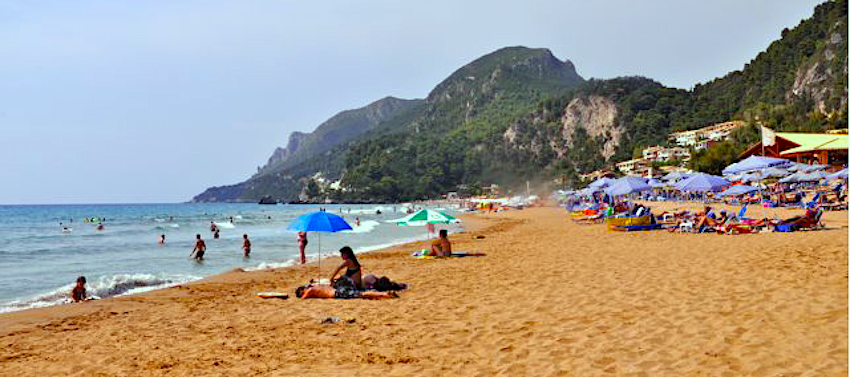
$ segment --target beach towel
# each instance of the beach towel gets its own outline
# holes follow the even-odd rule
[[[426,255],[428,251],[426,248],[420,251],[411,254],[412,257],[420,259],[427,259],[446,258],[439,256],[432,256]],[[449,257],[456,258],[467,257],[471,257],[484,256],[487,254],[481,253],[476,253],[456,252],[458,253],[453,252]]]
[[[279,292],[258,292],[254,294],[254,296],[267,299],[269,298],[288,299],[289,295],[285,293]]]

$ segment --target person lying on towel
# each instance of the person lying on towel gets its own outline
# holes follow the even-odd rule
[[[381,292],[363,291],[363,283],[361,267],[352,248],[345,246],[339,250],[343,261],[333,273],[330,278],[331,286],[326,286],[318,285],[314,286],[310,285],[298,287],[296,290],[296,297],[305,298],[351,298],[374,299],[399,298],[395,292]],[[337,279],[337,275],[344,269],[346,270],[344,274]],[[369,277],[374,278],[371,274]]]

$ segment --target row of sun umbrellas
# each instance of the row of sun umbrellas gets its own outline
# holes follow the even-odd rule
[[[579,196],[589,196],[602,191],[611,196],[621,196],[664,187],[671,187],[683,192],[717,192],[729,186],[731,182],[737,180],[746,183],[763,181],[769,179],[778,179],[780,183],[795,182],[815,182],[823,180],[832,181],[842,179],[846,180],[848,176],[847,169],[832,174],[828,174],[822,171],[828,165],[812,165],[795,163],[785,159],[759,156],[752,156],[739,162],[730,165],[723,170],[724,177],[701,173],[685,173],[675,172],[667,174],[659,180],[630,176],[618,179],[603,177],[590,184],[587,188],[573,193]],[[734,186],[723,192],[721,196],[730,195],[741,195],[760,190],[753,186]]]

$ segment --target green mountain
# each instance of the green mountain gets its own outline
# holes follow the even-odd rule
[[[411,104],[363,132],[319,153],[306,153],[290,165],[271,163],[246,183],[218,189],[232,196],[220,194],[215,198],[231,200],[256,200],[267,194],[286,201],[305,197],[328,197],[338,200],[366,200],[399,201],[436,197],[448,191],[461,190],[477,191],[479,187],[495,183],[508,188],[525,186],[527,182],[550,184],[556,177],[576,185],[578,175],[631,158],[644,147],[666,143],[668,133],[740,118],[750,123],[717,148],[693,154],[691,165],[709,173],[733,161],[744,147],[758,138],[756,122],[782,131],[817,131],[847,127],[847,0],[826,2],[816,7],[814,15],[792,29],[782,30],[782,37],[740,69],[689,90],[670,88],[643,77],[583,80],[569,61],[559,61],[548,50],[510,47],[487,54],[456,71],[431,91],[426,99]],[[339,179],[339,187],[326,184]]]
[[[373,147],[387,141],[428,135],[436,136],[472,121],[486,122],[504,118],[517,117],[533,109],[541,98],[564,92],[584,81],[576,72],[572,63],[557,60],[548,49],[531,49],[523,47],[508,47],[484,56],[459,69],[434,88],[425,100],[412,100],[393,107],[394,111],[381,113],[387,116],[368,118],[379,122],[369,122],[368,127],[351,127],[351,113],[363,115],[363,109],[344,112],[325,122],[311,135],[293,134],[287,147],[278,149],[265,166],[258,169],[258,174],[246,181],[235,185],[214,187],[195,197],[192,201],[254,201],[268,195],[275,199],[287,201],[297,200],[317,172],[324,180],[331,181],[343,177],[351,149],[372,142]],[[323,142],[322,135],[329,135],[323,128],[339,130],[342,124],[348,129],[356,128],[359,132],[346,138],[335,138],[335,144]],[[441,179],[447,185],[449,179]]]
[[[290,170],[298,170],[299,165],[313,157],[322,155],[331,149],[358,137],[386,120],[394,118],[424,103],[421,99],[409,100],[387,97],[361,108],[342,111],[321,124],[311,133],[294,132],[290,135],[286,147],[276,149],[265,165],[257,168],[257,174],[244,182],[232,185],[212,187],[192,199],[193,202],[223,202],[256,201],[269,193],[287,193],[278,197],[295,198],[301,190],[297,180],[293,180]],[[315,169],[311,174],[320,171]]]
[[[266,165],[258,169],[258,175],[272,174],[279,171],[283,171],[311,157],[326,151],[336,146],[347,142],[359,136],[385,120],[392,118],[404,111],[421,103],[421,99],[407,100],[390,97],[386,97],[362,108],[340,112],[320,125],[311,133],[294,132],[290,134],[287,146],[283,148],[277,148],[269,159]]]

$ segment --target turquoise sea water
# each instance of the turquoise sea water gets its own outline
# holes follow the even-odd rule
[[[237,268],[258,269],[293,265],[298,254],[295,233],[285,228],[298,215],[319,210],[319,205],[197,204],[132,204],[128,205],[30,205],[0,206],[0,312],[55,305],[65,302],[77,276],[86,275],[88,294],[102,297],[130,294],[198,279]],[[308,258],[316,258],[320,236],[323,255],[336,257],[341,246],[348,245],[360,252],[426,238],[425,229],[420,227],[400,227],[385,221],[405,216],[401,205],[328,205],[321,208],[343,215],[354,227],[357,216],[361,225],[351,232],[323,233],[309,232]],[[203,263],[189,259],[196,234],[201,234],[208,247]],[[241,242],[243,234],[248,234],[253,246],[250,258],[242,257]],[[97,223],[86,223],[85,218],[105,218],[104,230],[96,230]],[[215,221],[220,227],[220,239],[213,239],[210,229],[210,221]],[[157,240],[161,234],[166,234],[166,245],[158,245]],[[450,231],[456,230],[459,225],[450,225]]]

